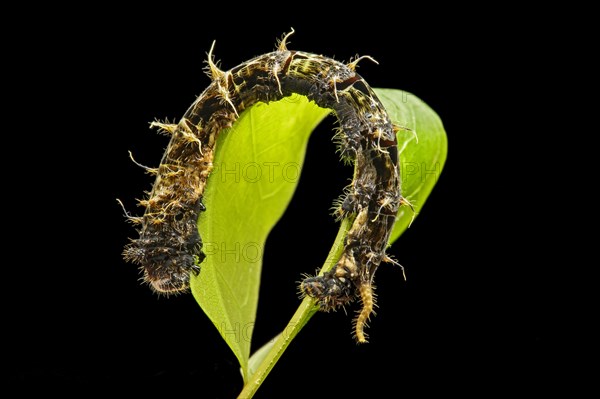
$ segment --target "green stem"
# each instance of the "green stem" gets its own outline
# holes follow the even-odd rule
[[[318,310],[317,300],[306,296],[287,325],[285,329],[277,338],[275,343],[252,376],[247,382],[237,399],[247,399],[252,398],[282,355],[292,341],[300,331]],[[343,251],[343,240],[352,223],[352,219],[344,219],[342,222],[333,246],[319,274],[321,275],[333,268]]]

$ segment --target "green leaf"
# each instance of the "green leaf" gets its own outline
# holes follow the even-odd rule
[[[294,96],[269,104],[258,104],[243,112],[232,128],[222,131],[217,141],[217,149],[213,163],[215,168],[209,179],[204,196],[204,203],[207,209],[198,220],[199,229],[204,245],[203,249],[207,256],[202,264],[199,276],[191,279],[191,290],[198,303],[217,328],[239,361],[245,381],[249,378],[248,364],[253,329],[258,301],[264,244],[270,231],[284,213],[297,185],[308,139],[312,131],[330,111],[319,108],[302,96]]]
[[[277,341],[283,333],[279,333],[279,334],[265,344],[260,348],[253,353],[250,357],[248,361],[248,373],[251,377],[257,370],[261,363],[262,363]]]
[[[402,194],[410,203],[413,209],[404,205],[399,209],[398,217],[390,238],[390,243],[394,242],[408,227],[421,210],[432,190],[439,178],[447,157],[447,137],[440,118],[430,107],[417,97],[408,92],[392,89],[375,89],[376,93],[386,108],[390,117],[394,123],[408,130],[400,130],[397,135],[400,157],[400,168],[402,183]]]
[[[318,309],[313,298],[304,299],[283,332],[262,348],[250,360],[250,348],[258,301],[264,244],[269,233],[284,212],[296,188],[309,136],[314,128],[330,111],[319,108],[302,96],[294,96],[278,102],[256,105],[245,111],[231,129],[223,131],[219,136],[214,163],[215,169],[209,179],[204,197],[207,210],[201,214],[198,224],[207,257],[201,265],[201,273],[191,281],[192,294],[214,324],[239,361],[245,385],[239,398],[249,398],[253,396],[290,343]],[[446,135],[439,117],[425,104],[411,93],[390,89],[375,89],[395,123],[411,130],[399,130],[398,135],[403,196],[410,201],[415,211],[420,212],[442,170],[447,154]],[[324,273],[334,266],[341,253],[343,240],[352,222],[347,219],[341,222],[340,230],[320,273]],[[409,207],[401,207],[390,241],[394,241],[403,233],[415,216]]]

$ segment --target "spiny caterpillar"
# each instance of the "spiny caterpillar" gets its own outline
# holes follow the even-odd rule
[[[152,126],[170,135],[171,139],[158,168],[149,170],[157,176],[148,198],[139,202],[145,209],[144,217],[129,217],[140,226],[138,239],[131,240],[124,250],[124,258],[141,266],[143,278],[156,292],[168,295],[188,291],[190,273],[198,274],[204,257],[197,222],[200,212],[206,210],[201,200],[212,168],[217,136],[223,129],[231,127],[244,110],[259,102],[267,103],[280,100],[295,93],[305,96],[320,107],[332,110],[340,125],[336,136],[342,157],[355,165],[353,182],[336,202],[335,215],[340,219],[349,218],[352,222],[344,242],[343,253],[334,268],[320,276],[305,278],[300,285],[301,294],[316,298],[324,311],[335,310],[359,298],[363,306],[355,320],[355,337],[358,342],[366,342],[364,328],[374,308],[373,276],[381,262],[395,262],[385,254],[399,206],[406,202],[401,196],[396,133],[399,128],[393,125],[383,105],[365,80],[355,72],[358,61],[366,57],[358,57],[347,65],[319,55],[286,49],[286,42],[293,30],[280,41],[276,51],[256,57],[228,71],[218,69],[212,55],[214,44],[208,54],[207,72],[212,82],[183,115],[178,124],[153,122]]]

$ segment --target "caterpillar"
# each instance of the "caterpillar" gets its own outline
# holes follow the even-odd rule
[[[280,100],[295,93],[305,96],[320,107],[332,110],[338,121],[336,136],[342,159],[354,163],[355,171],[351,184],[335,202],[334,214],[338,219],[351,218],[351,226],[345,238],[342,255],[332,269],[321,276],[306,277],[300,285],[301,294],[317,299],[322,311],[336,310],[359,298],[363,306],[354,320],[354,336],[359,343],[367,342],[364,329],[375,306],[373,277],[381,262],[394,262],[385,252],[399,206],[406,202],[401,195],[396,133],[399,128],[392,123],[384,107],[372,89],[356,71],[358,61],[369,57],[357,57],[347,64],[319,55],[287,49],[287,41],[293,29],[279,41],[275,51],[254,58],[227,71],[220,70],[213,58],[214,41],[208,55],[206,71],[212,82],[192,104],[177,124],[154,122],[150,125],[172,136],[158,168],[148,170],[157,176],[148,198],[139,202],[146,209],[142,217],[128,217],[139,226],[139,238],[130,240],[123,252],[125,260],[140,265],[144,280],[155,292],[166,295],[184,292],[189,289],[190,274],[197,274],[205,257],[197,225],[199,214],[205,210],[202,200],[204,191],[213,167],[216,139],[221,131],[232,126],[242,112],[258,102],[267,103]]]

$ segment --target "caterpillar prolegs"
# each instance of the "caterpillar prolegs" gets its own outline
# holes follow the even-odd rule
[[[321,276],[305,278],[299,286],[303,294],[317,299],[323,310],[334,310],[359,298],[363,306],[355,321],[355,335],[358,342],[366,342],[364,328],[374,308],[373,277],[381,262],[390,262],[386,249],[399,206],[403,203],[400,188],[396,131],[384,107],[368,84],[355,71],[359,58],[347,64],[319,55],[286,49],[286,40],[293,31],[280,40],[277,50],[249,60],[228,71],[221,71],[214,62],[211,49],[208,56],[207,72],[212,82],[188,109],[177,124],[157,123],[151,125],[172,136],[159,167],[150,171],[157,175],[149,198],[139,202],[146,208],[143,216],[129,218],[140,225],[139,238],[132,240],[124,249],[124,258],[141,266],[143,278],[156,292],[167,295],[187,291],[191,272],[197,274],[204,257],[197,222],[200,212],[205,210],[202,200],[207,180],[213,168],[212,163],[217,135],[224,129],[232,126],[242,111],[259,102],[267,103],[280,100],[295,93],[305,96],[322,108],[331,109],[340,124],[336,136],[342,157],[355,164],[354,180],[337,203],[335,214],[340,219],[349,218],[353,221],[345,239],[342,255],[333,269]]]

